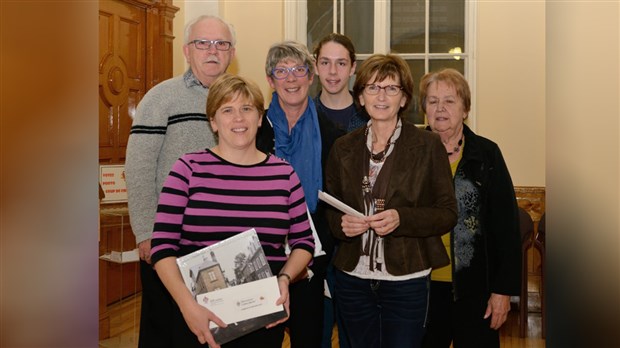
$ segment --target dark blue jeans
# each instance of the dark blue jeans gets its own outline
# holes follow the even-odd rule
[[[332,348],[332,336],[334,324],[336,323],[338,330],[338,340],[339,348],[350,348],[347,338],[343,328],[342,318],[338,312],[335,304],[337,301],[337,294],[334,288],[334,274],[336,271],[331,261],[327,269],[326,278],[330,293],[332,298],[324,297],[324,316],[322,348]]]
[[[425,323],[427,311],[429,284],[428,276],[404,281],[385,281],[361,279],[336,270],[335,275],[335,287],[338,294],[337,308],[343,320],[346,332],[351,348],[381,348],[420,347],[422,339],[425,333]]]

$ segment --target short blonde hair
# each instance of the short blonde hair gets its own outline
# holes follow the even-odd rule
[[[250,80],[236,75],[225,73],[215,80],[209,89],[207,100],[206,112],[208,120],[213,120],[218,109],[224,104],[232,100],[238,95],[249,100],[257,108],[260,118],[264,113],[264,98],[260,89],[257,84]]]
[[[468,83],[462,74],[458,71],[452,68],[445,68],[438,71],[430,72],[424,75],[420,81],[419,92],[419,103],[424,113],[426,113],[426,106],[425,104],[427,96],[427,88],[434,82],[443,82],[455,88],[457,95],[462,100],[465,112],[469,113],[471,106],[471,92]]]

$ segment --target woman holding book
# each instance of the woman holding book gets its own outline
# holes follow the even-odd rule
[[[272,155],[267,155],[256,148],[256,136],[264,111],[264,99],[256,84],[241,77],[225,74],[216,80],[210,89],[207,100],[207,116],[213,130],[218,136],[218,144],[213,148],[184,155],[174,165],[163,187],[159,202],[152,241],[151,260],[159,276],[178,306],[173,341],[162,345],[166,347],[206,347],[207,342],[213,348],[219,348],[208,327],[211,320],[221,327],[226,325],[212,312],[198,304],[184,283],[176,263],[176,258],[228,238],[251,228],[255,227],[272,272],[277,275],[281,295],[276,304],[283,304],[290,315],[288,284],[304,270],[312,258],[314,243],[309,223],[304,195],[298,176],[288,163]],[[284,335],[283,320],[222,345],[226,348],[255,346],[280,348]],[[285,246],[287,238],[291,249],[290,256],[285,255]]]

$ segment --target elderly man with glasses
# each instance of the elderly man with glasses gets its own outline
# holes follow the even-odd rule
[[[201,16],[186,24],[183,51],[190,68],[182,75],[162,82],[148,91],[137,107],[129,137],[126,156],[126,175],[130,221],[139,251],[142,288],[142,297],[139,347],[173,347],[171,340],[175,329],[171,325],[174,302],[150,264],[151,240],[159,194],[173,163],[183,154],[213,147],[216,143],[206,116],[206,101],[209,87],[215,79],[224,73],[235,56],[235,32],[231,25],[214,16]]]

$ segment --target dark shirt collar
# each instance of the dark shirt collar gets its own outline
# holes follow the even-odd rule
[[[204,88],[208,88],[209,87],[203,85],[193,73],[192,69],[190,68],[184,73],[183,78],[186,85],[189,88],[193,86],[199,86]]]

